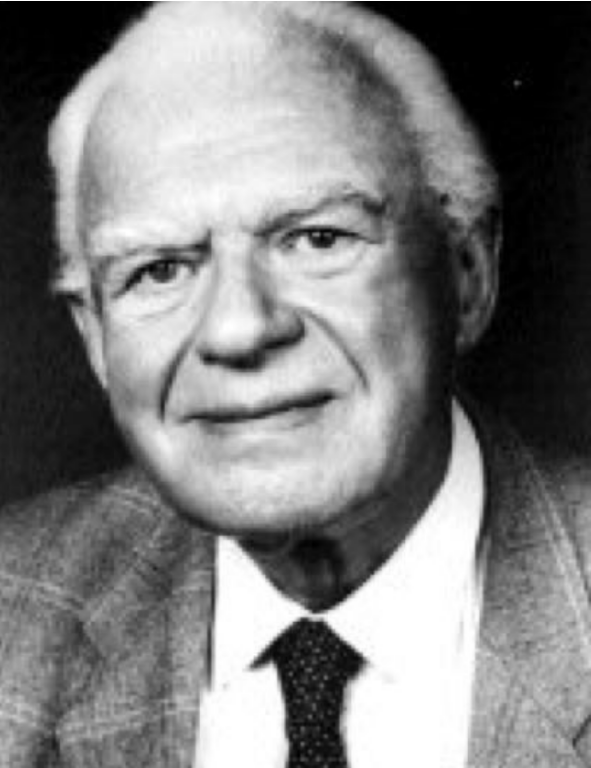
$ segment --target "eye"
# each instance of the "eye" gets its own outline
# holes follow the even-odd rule
[[[172,257],[162,257],[136,268],[128,280],[125,288],[147,291],[157,291],[178,286],[194,273],[194,264],[189,260]]]
[[[170,259],[164,259],[153,263],[144,268],[141,272],[142,279],[149,279],[156,283],[163,284],[172,282],[178,277],[181,270],[185,265],[176,260]]]
[[[291,270],[321,277],[335,274],[352,267],[363,250],[364,239],[354,231],[330,226],[309,226],[290,231],[283,239],[281,251],[282,263]]]
[[[354,238],[353,234],[336,228],[322,227],[304,229],[291,234],[290,239],[292,247],[302,249],[308,248],[319,251],[328,251],[338,246],[350,241]]]

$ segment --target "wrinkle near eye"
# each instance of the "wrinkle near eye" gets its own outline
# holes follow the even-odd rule
[[[173,248],[166,247],[154,251],[136,252],[115,257],[107,257],[95,272],[95,282],[104,297],[114,300],[123,298],[131,294],[135,297],[141,298],[156,294],[170,292],[183,286],[198,270],[203,262],[204,256],[201,249],[193,247]]]
[[[151,291],[164,290],[168,287],[175,285],[181,281],[181,272],[187,272],[186,276],[193,274],[194,270],[193,265],[185,261],[169,257],[163,257],[141,267],[133,272],[128,281],[126,286],[127,290],[142,289],[147,292]]]

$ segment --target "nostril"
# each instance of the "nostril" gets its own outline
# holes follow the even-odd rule
[[[296,343],[304,334],[304,322],[293,308],[268,303],[263,307],[257,307],[255,312],[251,307],[246,313],[243,306],[239,313],[226,306],[220,315],[207,317],[197,330],[196,347],[204,363],[225,365],[240,369],[253,369],[261,366],[269,356]]]
[[[262,367],[270,357],[297,344],[305,334],[305,324],[295,310],[280,308],[268,317],[256,332],[245,332],[244,327],[240,336],[203,339],[198,344],[198,351],[204,363],[210,365],[224,365],[239,370],[253,370]]]

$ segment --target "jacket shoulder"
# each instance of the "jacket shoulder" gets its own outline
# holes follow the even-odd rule
[[[108,594],[116,592],[117,585],[133,567],[136,553],[146,548],[161,519],[161,502],[131,473],[123,472],[47,493],[30,501],[9,506],[0,512],[0,727],[0,741],[11,743],[18,729],[30,745],[50,734],[57,719],[80,695],[94,671],[99,668],[99,650],[86,638],[85,623]]]
[[[591,457],[583,456],[573,456],[566,458],[559,458],[540,455],[536,457],[550,492],[557,502],[561,519],[587,573],[591,576]]]
[[[582,564],[588,563],[591,574],[591,457],[564,447],[557,448],[526,439],[503,417],[486,410],[477,408],[470,411],[483,451],[489,492],[495,496],[497,516],[500,526],[512,542],[548,533],[547,524],[539,514],[541,509],[546,509],[558,527],[556,535],[564,534],[572,542]]]
[[[2,592],[38,591],[70,604],[73,609],[90,598],[93,591],[115,580],[141,542],[148,539],[160,520],[163,505],[147,482],[131,469],[91,479],[75,485],[51,491],[30,500],[10,505],[0,511],[0,588]]]

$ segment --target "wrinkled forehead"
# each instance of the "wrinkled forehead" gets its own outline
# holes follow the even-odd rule
[[[256,133],[259,121],[266,130],[275,120],[278,128],[290,122],[308,123],[310,138],[318,131],[355,144],[356,137],[362,137],[365,149],[372,142],[399,158],[410,153],[410,144],[404,132],[400,105],[395,95],[356,51],[322,33],[297,26],[289,29],[277,24],[272,27],[230,28],[216,35],[203,29],[185,31],[176,39],[166,35],[152,39],[155,49],[151,54],[148,44],[122,68],[120,75],[104,95],[93,117],[87,137],[81,170],[83,199],[99,186],[123,187],[131,180],[130,169],[153,162],[155,157],[188,138],[204,152],[209,147],[223,145],[225,135],[231,143],[239,130]]]

